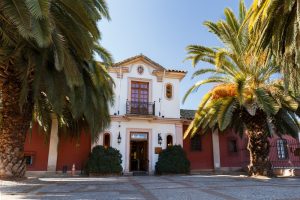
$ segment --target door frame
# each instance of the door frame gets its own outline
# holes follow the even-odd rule
[[[132,132],[131,130],[130,134],[129,149],[129,171],[133,171],[131,169],[131,144],[132,141],[141,142],[148,142],[146,143],[147,145],[147,150],[146,148],[147,152],[148,168],[148,169],[145,170],[148,172],[149,172],[149,167],[150,169],[149,164],[150,163],[149,156],[149,132]],[[146,134],[147,136],[147,140],[141,140],[137,139],[135,140],[131,140],[131,135],[135,133],[139,133]]]
[[[152,170],[152,133],[152,129],[134,128],[127,128],[126,131],[126,138],[125,145],[126,143],[125,154],[124,162],[125,166],[125,172],[130,172],[130,153],[131,149],[130,148],[131,136],[131,132],[135,132],[148,133],[148,140],[147,138],[148,144],[148,161],[149,159],[148,166],[148,172],[151,172]]]

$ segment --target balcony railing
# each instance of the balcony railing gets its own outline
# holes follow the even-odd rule
[[[127,101],[126,104],[126,114],[135,115],[155,115],[155,102],[143,102],[131,101]]]

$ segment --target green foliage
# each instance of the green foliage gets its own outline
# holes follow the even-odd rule
[[[276,58],[276,62],[281,66],[281,70],[285,80],[285,85],[286,89],[290,88],[299,95],[300,93],[300,44],[299,40],[300,34],[300,2],[297,0],[254,0],[250,9],[247,15],[247,21],[249,28],[249,33],[251,34],[251,38],[256,44],[256,48],[258,52],[265,51],[270,51],[272,55]]]
[[[222,42],[224,47],[215,48],[211,48],[199,45],[191,45],[187,47],[188,55],[187,59],[192,61],[194,66],[202,61],[214,65],[216,68],[206,68],[197,70],[192,77],[196,78],[205,74],[209,74],[209,76],[195,83],[186,93],[184,100],[193,92],[197,91],[201,85],[216,82],[216,86],[206,94],[200,103],[193,121],[186,131],[184,137],[191,136],[200,131],[203,134],[209,130],[218,129],[222,131],[232,128],[238,133],[242,135],[249,124],[249,119],[262,119],[261,121],[257,120],[265,129],[266,134],[276,134],[280,135],[285,134],[296,136],[299,131],[299,124],[297,120],[297,115],[299,118],[299,108],[300,102],[299,98],[295,98],[294,93],[284,88],[283,83],[280,79],[276,80],[280,69],[276,63],[268,50],[264,51],[257,51],[257,46],[251,42],[251,36],[246,25],[248,14],[243,1],[240,1],[240,12],[238,20],[230,9],[225,9],[225,19],[217,21],[216,23],[208,21],[203,24]]]
[[[170,146],[168,147],[159,154],[159,157],[155,167],[157,175],[158,174],[178,174],[189,173],[190,171],[190,163],[188,159],[187,158],[186,154],[183,149],[180,145],[173,145],[175,146]]]
[[[102,146],[95,146],[92,150],[91,155],[90,153],[89,159],[86,166],[86,172],[90,174],[90,173],[97,174],[120,174],[122,171],[122,165],[121,167],[122,160],[122,156],[118,150],[114,148],[110,147],[106,148]]]
[[[98,133],[108,126],[110,122],[108,107],[113,103],[113,82],[107,71],[107,67],[113,63],[110,53],[100,45],[101,34],[96,22],[105,18],[110,19],[106,2],[102,0],[83,1],[63,0],[50,1],[46,0],[0,0],[0,71],[1,81],[8,79],[7,71],[12,72],[16,81],[20,82],[21,92],[19,101],[20,109],[29,101],[34,105],[34,119],[48,132],[53,114],[57,116],[61,128],[68,128],[77,133],[83,128],[88,128],[93,140],[97,139]],[[102,62],[96,62],[94,57],[97,53]]]

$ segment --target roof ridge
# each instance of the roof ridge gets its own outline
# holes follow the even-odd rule
[[[164,67],[158,63],[154,61],[145,55],[141,53],[141,54],[136,55],[120,61],[113,64],[113,67],[117,67],[123,64],[139,58],[141,57],[142,58],[146,60],[154,65],[160,67],[158,68],[162,68],[158,70],[160,71],[161,70],[165,70],[167,72],[174,72],[183,73],[187,73],[187,71],[174,69],[168,69]]]
[[[136,59],[141,57],[143,58],[154,65],[155,65],[165,70],[167,70],[167,69],[158,63],[154,61],[148,57],[143,54],[138,54],[140,55],[136,55],[120,61],[116,63],[113,64],[113,67],[115,67],[127,62],[129,62]]]

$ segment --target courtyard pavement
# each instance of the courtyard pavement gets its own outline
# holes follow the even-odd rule
[[[179,176],[151,176],[111,177],[96,178],[82,177],[64,177],[42,178],[30,178],[24,181],[18,182],[4,181],[0,181],[0,200],[27,199],[88,199],[111,200],[117,199],[124,200],[128,199],[171,200],[198,200],[202,199],[217,200],[256,199],[278,199],[293,200],[300,199],[300,178],[294,178],[255,179],[241,176],[203,175]]]

